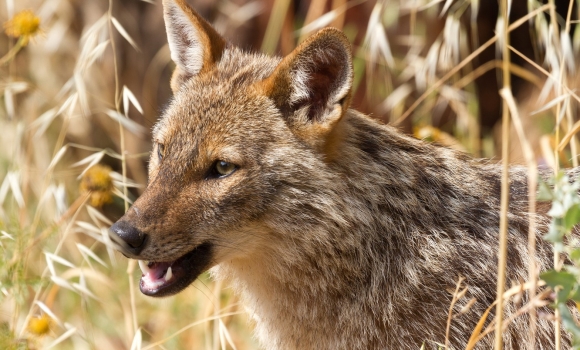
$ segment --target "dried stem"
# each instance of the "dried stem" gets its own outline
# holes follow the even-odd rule
[[[454,291],[451,303],[450,304],[446,328],[445,343],[445,348],[448,349],[449,347],[449,338],[451,323],[453,316],[453,308],[458,299],[459,299],[458,294],[460,290],[462,282],[463,282],[464,278],[460,277],[457,282],[455,291]]]
[[[108,19],[109,34],[113,53],[114,78],[115,80],[115,108],[120,114],[120,102],[121,104],[120,85],[118,71],[118,66],[116,48],[114,37],[113,26],[112,22],[113,16],[113,4],[112,0],[109,0]],[[133,272],[135,268],[135,261],[130,260],[128,263],[127,273],[129,282],[129,286],[131,311],[131,315],[133,327],[133,334],[129,335],[132,340],[138,329],[138,324],[136,312],[135,293],[135,289],[133,279]],[[119,122],[119,130],[121,154],[122,177],[123,183],[124,207],[126,212],[129,208],[129,204],[127,200],[128,196],[128,188],[126,184],[127,173],[125,140],[124,129],[123,125]]]
[[[495,336],[495,349],[499,350],[503,349],[503,341],[502,332],[504,305],[503,295],[505,288],[507,257],[508,210],[509,208],[509,193],[510,189],[509,170],[509,146],[510,116],[508,104],[504,101],[502,105],[502,161],[501,202],[498,261],[497,296]],[[503,17],[503,29],[502,56],[503,90],[511,90],[510,69],[509,32],[509,7],[507,0],[501,0],[501,17]]]
[[[522,121],[519,115],[515,101],[510,90],[502,89],[501,95],[510,110],[513,123],[522,147],[528,169],[528,195],[529,211],[528,215],[529,219],[528,234],[528,252],[529,256],[528,267],[528,275],[530,286],[528,296],[530,301],[535,299],[536,295],[537,283],[536,258],[535,249],[536,251],[536,197],[538,182],[538,178],[536,158],[532,148],[526,136]],[[530,321],[529,334],[530,344],[529,349],[534,350],[537,324],[537,318],[536,309],[533,307],[529,309]]]
[[[446,82],[458,72],[467,65],[476,57],[488,48],[495,44],[499,37],[496,35],[474,51],[457,65],[431,86],[394,122],[391,124],[399,125],[411,115],[423,101],[435,91],[437,90]],[[516,21],[509,26],[506,34],[516,29],[538,14],[549,9],[549,5],[546,4],[529,13]]]
[[[276,0],[268,23],[265,36],[262,43],[262,50],[266,53],[272,54],[276,49],[282,31],[282,27],[288,11],[290,4],[290,0]]]

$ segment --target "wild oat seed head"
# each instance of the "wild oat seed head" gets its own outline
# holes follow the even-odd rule
[[[42,336],[48,333],[50,329],[50,326],[51,320],[47,315],[43,314],[43,315],[36,317],[31,318],[28,324],[27,328],[29,332],[33,334],[38,336]]]
[[[81,193],[90,193],[90,201],[92,206],[97,207],[102,207],[104,204],[111,203],[113,199],[112,190],[113,192],[113,181],[110,174],[112,170],[110,167],[103,165],[95,165],[85,173],[81,180],[80,189]]]
[[[18,13],[10,20],[5,23],[4,24],[5,33],[9,36],[17,38],[23,38],[25,45],[29,39],[38,33],[40,28],[40,18],[36,16],[33,11],[29,10],[25,10]]]

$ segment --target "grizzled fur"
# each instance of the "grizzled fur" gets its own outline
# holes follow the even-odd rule
[[[217,279],[229,281],[255,321],[256,335],[265,349],[419,349],[424,342],[428,348],[444,342],[448,310],[452,297],[449,291],[461,275],[470,289],[456,307],[456,312],[473,296],[478,300],[468,312],[452,320],[450,342],[453,349],[462,349],[485,309],[495,300],[500,199],[500,167],[487,161],[476,160],[458,152],[413,139],[348,108],[352,76],[350,49],[344,35],[334,29],[324,29],[283,59],[246,53],[228,44],[182,0],[164,0],[170,46],[177,68],[172,83],[176,95],[154,130],[155,148],[151,156],[149,186],[121,221],[148,236],[140,253],[125,252],[132,258],[156,261],[172,261],[202,245],[210,247],[211,257],[203,266]],[[525,168],[512,167],[509,217],[508,283],[527,280],[527,181]],[[526,315],[518,317],[504,334],[505,349],[524,349],[528,343],[528,319]],[[538,219],[538,264],[541,269],[549,268],[552,254],[549,246],[541,239],[549,220],[541,213]],[[553,326],[546,320],[538,320],[537,349],[552,349]],[[208,178],[207,174],[218,159],[235,164],[238,170],[223,178]],[[480,349],[492,348],[492,335],[478,344]],[[516,306],[507,304],[506,317],[515,312]],[[545,214],[546,202],[539,206]]]

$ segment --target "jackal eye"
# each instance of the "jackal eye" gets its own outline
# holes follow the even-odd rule
[[[216,178],[217,177],[224,177],[229,175],[233,173],[237,168],[235,164],[228,162],[220,160],[219,160],[215,163],[214,168]]]
[[[159,143],[157,145],[157,153],[159,160],[162,160],[165,154],[165,146],[163,144]]]

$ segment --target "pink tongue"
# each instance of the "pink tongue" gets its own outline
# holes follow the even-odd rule
[[[165,262],[153,262],[155,263],[150,263],[149,269],[150,267],[150,269],[149,273],[153,275],[156,279],[161,279],[165,274],[167,270],[171,265],[171,263]]]
[[[143,274],[141,280],[143,287],[150,290],[156,290],[166,282],[165,275],[168,269],[171,265],[171,263],[161,262],[156,262],[149,265],[149,271]]]

